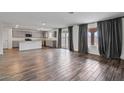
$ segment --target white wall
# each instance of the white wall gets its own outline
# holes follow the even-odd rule
[[[3,54],[3,46],[2,35],[2,31],[0,27],[0,55]]]
[[[12,47],[12,29],[8,29],[8,48],[11,49]]]
[[[3,48],[10,48],[8,49],[12,48],[12,29],[8,28],[2,28],[3,38]]]
[[[75,25],[73,27],[73,41],[74,47],[74,51],[78,51],[78,34],[79,26]]]
[[[122,52],[121,59],[124,59],[124,17],[122,20],[123,26],[122,30],[123,28],[123,30],[122,34],[123,32],[122,36],[123,34],[122,39],[123,37],[122,42]]]

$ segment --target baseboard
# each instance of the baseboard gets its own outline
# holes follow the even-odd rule
[[[87,52],[90,54],[97,55],[101,56],[99,55],[101,54],[97,53]]]

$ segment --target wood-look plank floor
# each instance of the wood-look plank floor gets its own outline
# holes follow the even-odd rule
[[[17,49],[14,49],[10,50],[5,50],[5,54],[2,56],[0,56],[0,80],[3,81],[48,81],[96,81],[94,80],[101,81],[123,81],[124,79],[124,61],[114,60],[108,60],[99,56],[89,54],[80,56],[78,53],[69,52],[68,50],[62,49],[45,49],[33,50],[20,52],[19,53]]]

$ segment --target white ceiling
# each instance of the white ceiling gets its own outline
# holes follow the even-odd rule
[[[4,24],[15,27],[17,25],[25,27],[38,28],[50,29],[53,28],[61,28],[66,27],[72,25],[85,23],[89,23],[98,21],[107,19],[117,17],[124,16],[124,12],[75,12],[74,14],[70,14],[67,12],[0,12],[0,23],[3,24]],[[42,23],[46,23],[45,27],[44,25],[43,27]]]

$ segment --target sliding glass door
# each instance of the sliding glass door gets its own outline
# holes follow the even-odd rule
[[[62,48],[67,49],[68,49],[68,31],[64,30],[63,32],[62,30]]]
[[[97,24],[95,23],[93,24],[89,24],[88,27],[88,49],[89,53],[94,54],[99,54],[98,47],[98,37]]]

